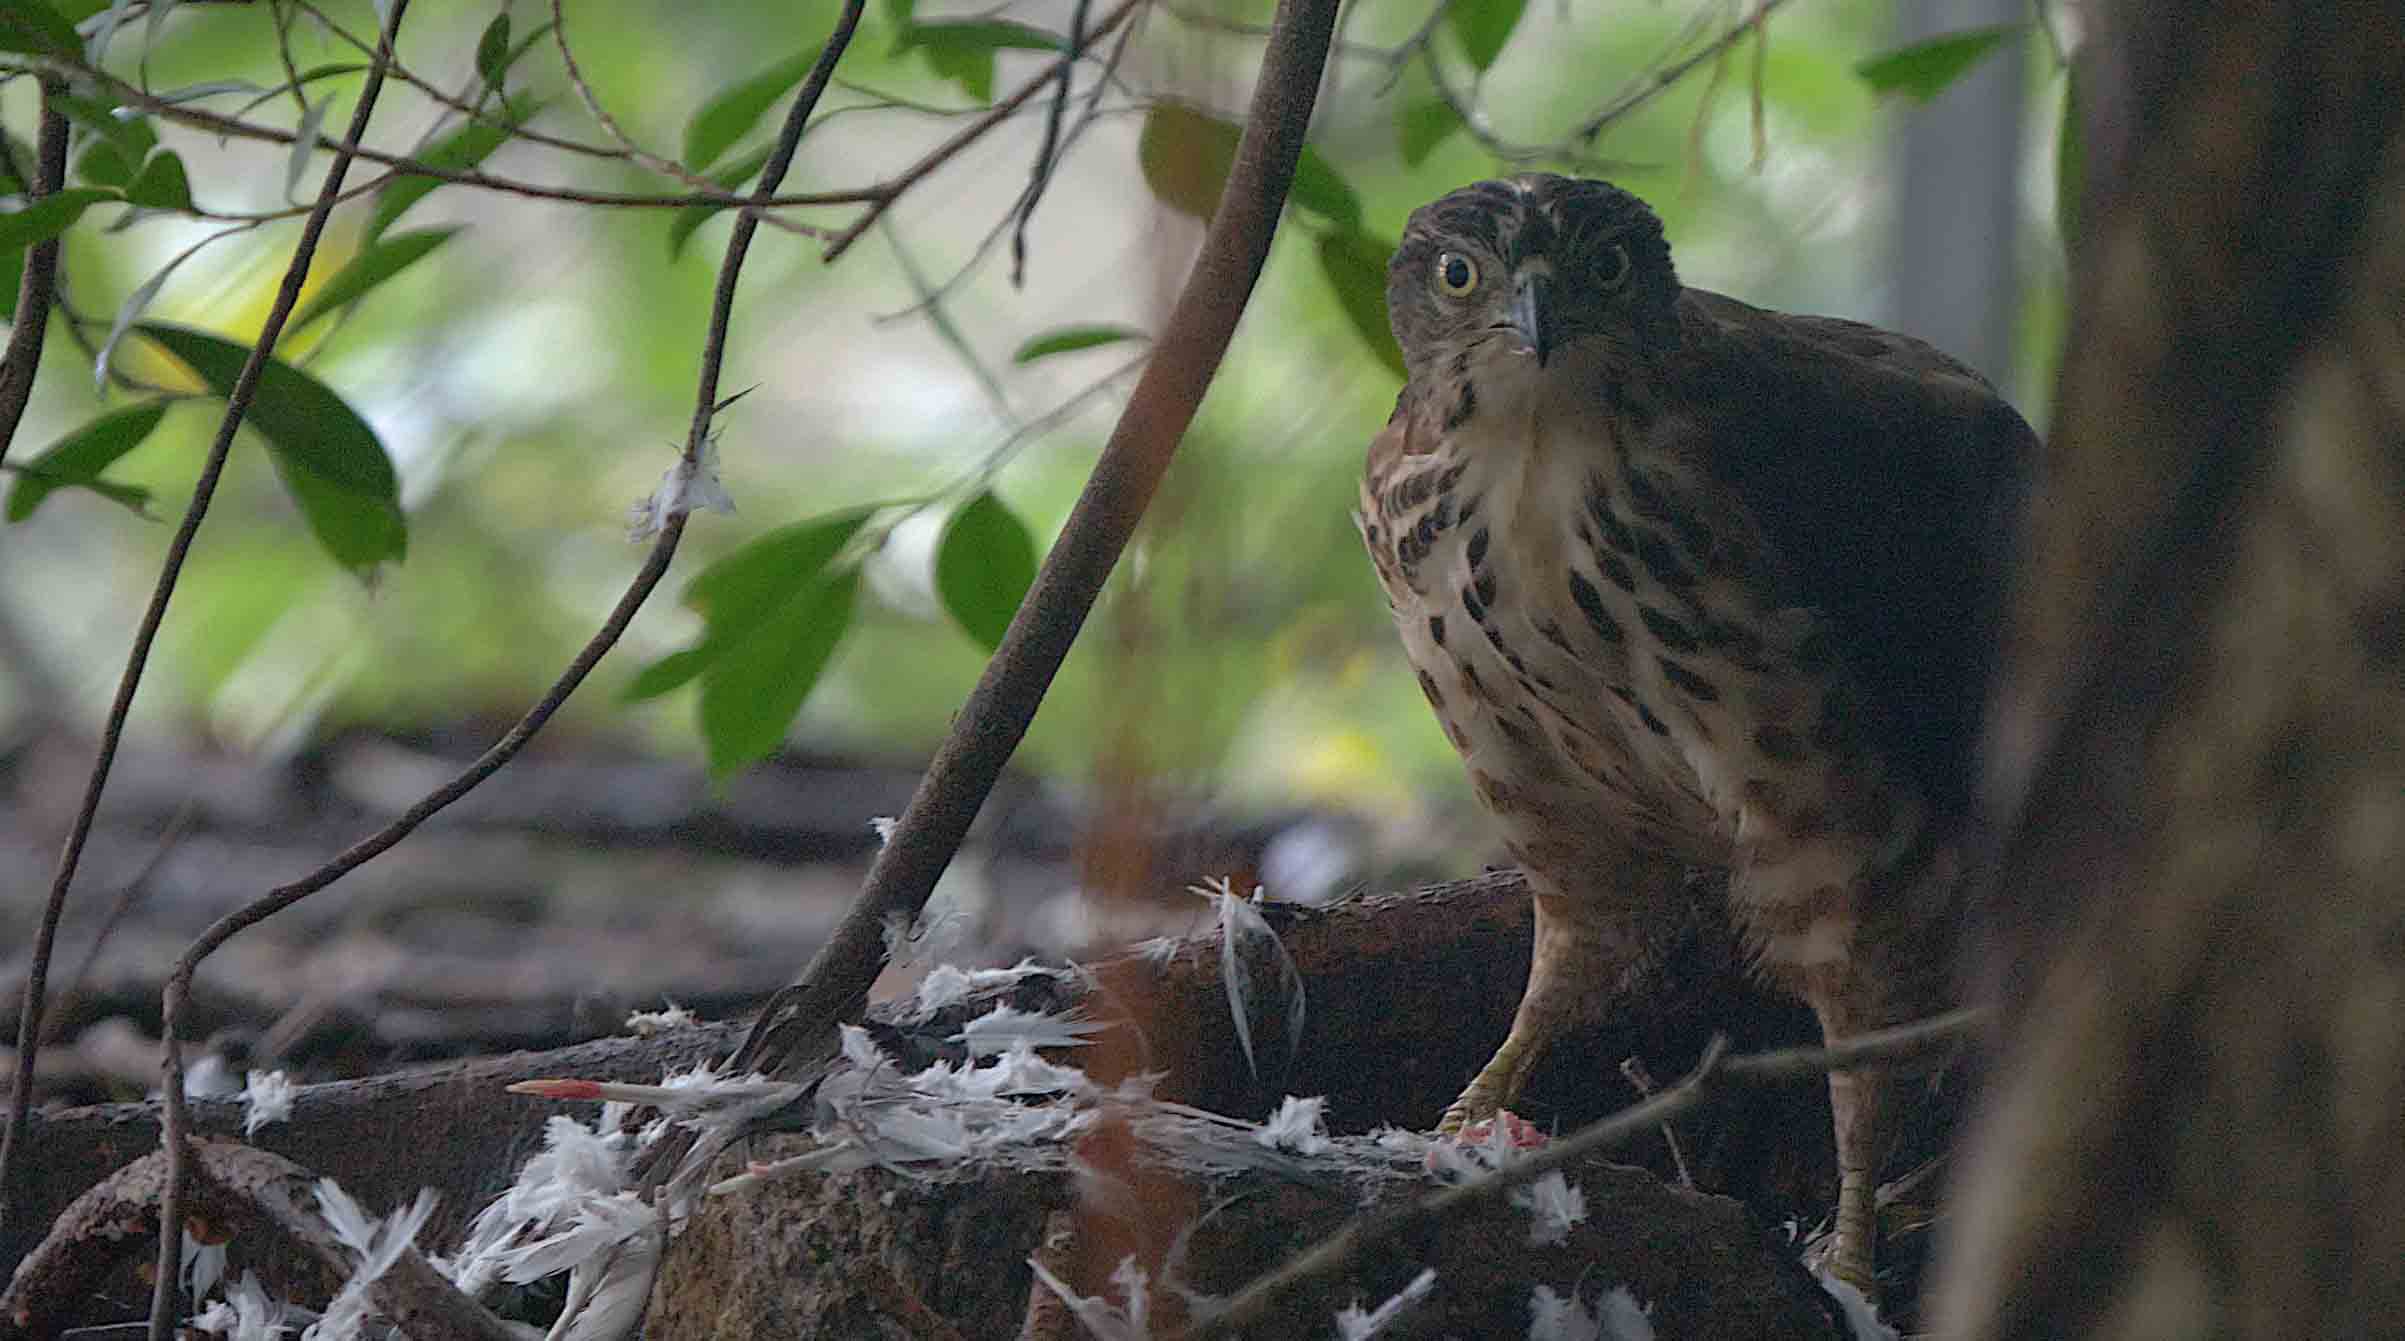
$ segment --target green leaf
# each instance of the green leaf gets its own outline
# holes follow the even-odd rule
[[[1059,35],[1008,20],[963,20],[935,22],[908,22],[902,29],[896,43],[896,53],[916,48],[925,54],[930,68],[937,76],[959,82],[970,96],[980,102],[991,102],[996,52],[1003,49],[1063,51],[1066,45]]]
[[[332,94],[313,102],[305,103],[287,158],[284,193],[287,200],[293,199],[321,137],[324,117],[331,108],[334,100]]]
[[[1389,326],[1385,297],[1387,264],[1395,245],[1358,233],[1330,233],[1321,235],[1317,245],[1321,267],[1349,321],[1377,357],[1400,377],[1405,372],[1402,354]]]
[[[722,90],[702,105],[689,123],[684,136],[683,155],[685,163],[697,170],[705,169],[748,132],[770,108],[804,79],[819,57],[819,50],[792,57],[757,75]]]
[[[406,523],[399,505],[397,479],[386,451],[369,427],[342,399],[311,376],[281,361],[268,361],[245,420],[264,439],[279,476],[321,544],[338,562],[362,576],[380,562],[402,558],[406,549]],[[193,370],[218,397],[229,397],[251,350],[202,331],[161,323],[141,323],[136,329]]]
[[[394,233],[362,249],[295,313],[288,328],[296,332],[315,320],[360,299],[371,290],[406,269],[464,230],[457,226]]]
[[[94,382],[95,395],[104,392],[116,348],[135,322],[145,313],[168,278],[183,264],[204,249],[207,243],[228,235],[228,229],[186,248],[168,261],[127,295],[118,308],[107,336],[94,359]]]
[[[72,188],[47,196],[14,213],[0,215],[0,250],[21,249],[65,231],[92,205],[119,198],[115,192],[90,188]]]
[[[1448,101],[1432,93],[1426,96],[1402,101],[1397,108],[1397,131],[1400,154],[1407,166],[1416,168],[1421,165],[1438,146],[1465,126],[1461,116]]]
[[[47,100],[72,124],[96,138],[116,145],[128,165],[140,164],[158,143],[155,131],[147,118],[108,100],[59,93]]]
[[[935,562],[936,588],[945,607],[969,635],[990,652],[997,648],[1037,572],[1036,544],[1025,523],[990,491],[983,491],[951,516],[940,539]]]
[[[78,482],[72,486],[89,492],[126,508],[147,520],[157,520],[148,509],[153,496],[152,491],[147,488],[101,479]],[[0,470],[16,474],[22,477],[30,477],[37,473],[30,467],[11,462],[0,464]]]
[[[2009,24],[1961,31],[1916,42],[1858,63],[1854,71],[1876,94],[1905,96],[1926,103],[2023,30],[2025,24]]]
[[[663,695],[690,681],[715,660],[723,648],[704,643],[665,656],[640,670],[622,694],[624,701],[643,701]]]
[[[164,418],[166,402],[152,401],[105,414],[75,429],[20,465],[19,478],[9,494],[5,514],[9,522],[20,522],[30,516],[50,493],[62,487],[93,487],[99,474],[147,438]]]
[[[2059,238],[2067,248],[2073,236],[2084,187],[2084,150],[2079,97],[2072,69],[2064,70],[2064,94],[2056,151],[2056,220]]]
[[[484,120],[468,123],[416,157],[428,166],[456,172],[473,169],[513,136],[515,126],[527,120],[538,110],[540,104],[521,98],[507,101],[503,125]],[[437,178],[403,175],[381,191],[365,234],[365,242],[375,241],[411,206],[443,183]]]
[[[668,242],[672,259],[679,255],[692,235],[704,222],[727,207],[712,204],[683,206],[673,214],[668,231]],[[735,192],[759,174],[773,150],[773,146],[764,145],[710,176],[709,180],[722,191]]]
[[[1147,333],[1127,327],[1108,325],[1078,325],[1053,329],[1030,338],[1015,351],[1012,362],[1022,365],[1052,356],[1130,340],[1149,340]]]
[[[153,153],[131,183],[125,188],[126,198],[137,206],[159,210],[190,211],[193,205],[187,173],[180,156],[173,151],[163,149]]]
[[[863,507],[780,527],[727,554],[694,578],[683,592],[682,603],[702,614],[706,625],[699,643],[643,668],[625,694],[630,701],[657,697],[693,679],[744,638],[782,603],[796,598],[843,550],[873,510]]]
[[[0,0],[0,49],[55,57],[79,62],[83,55],[83,44],[71,22],[58,10],[43,0]]]
[[[547,20],[528,32],[508,53],[504,64],[506,68],[512,68],[537,42],[550,35],[555,25]]]
[[[1163,202],[1180,211],[1205,220],[1212,216],[1234,161],[1240,135],[1236,125],[1184,104],[1163,101],[1149,109],[1139,140],[1139,160],[1147,184]],[[1314,148],[1304,147],[1288,194],[1291,202],[1348,231],[1361,223],[1361,203],[1357,193]]]
[[[1526,0],[1456,0],[1447,13],[1448,22],[1473,66],[1483,73],[1493,64],[1506,44],[1524,12]]]
[[[480,35],[476,53],[476,66],[481,77],[489,88],[499,89],[503,84],[510,61],[510,16],[505,8],[490,21]]]
[[[265,91],[260,86],[245,80],[234,79],[201,82],[156,92],[152,95],[164,104],[177,105],[235,93],[258,94]]]
[[[294,80],[262,91],[237,109],[237,116],[246,116],[262,104],[283,96],[295,89],[304,88],[319,81],[361,71],[369,67],[356,63],[328,63],[318,65],[300,73]]]
[[[122,189],[130,182],[134,171],[134,161],[129,161],[118,145],[104,138],[89,137],[74,158],[73,169],[75,177],[94,186]]]
[[[1301,153],[1289,194],[1292,202],[1319,215],[1341,229],[1357,229],[1363,220],[1359,195],[1314,148],[1306,145]]]
[[[705,672],[700,697],[700,717],[712,776],[721,779],[774,753],[825,668],[850,621],[859,580],[856,569],[826,575],[775,607]]]

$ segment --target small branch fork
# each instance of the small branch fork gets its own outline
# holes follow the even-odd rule
[[[1185,1341],[1227,1336],[1261,1319],[1278,1297],[1302,1282],[1339,1273],[1376,1244],[1441,1221],[1465,1208],[1494,1200],[1553,1171],[1614,1148],[1656,1126],[1671,1122],[1741,1085],[1798,1081],[1860,1066],[1900,1062],[1963,1039],[1983,1022],[1983,1010],[1966,1009],[1842,1040],[1821,1048],[1792,1048],[1728,1057],[1726,1036],[1714,1036],[1691,1073],[1673,1087],[1482,1175],[1384,1215],[1360,1217],[1329,1239],[1249,1283],[1218,1312],[1188,1330]]]

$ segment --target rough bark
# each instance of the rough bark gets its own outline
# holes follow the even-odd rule
[[[2106,11],[2100,68],[2115,72],[2112,178],[2093,185],[2057,427],[2027,548],[2017,631],[1999,698],[1992,800],[2002,842],[1990,909],[2005,1046],[1958,1191],[1939,1329],[1954,1338],[2396,1336],[2405,1330],[2405,141],[2405,13],[2372,2],[2290,6],[2121,4]]]
[[[1364,1211],[1388,1208],[1426,1192],[1425,1183],[1332,1155],[1298,1161],[1299,1170],[1206,1178],[1146,1163],[1135,1172],[1147,1224],[1112,1223],[1106,1202],[1080,1197],[1077,1175],[1060,1168],[990,1168],[929,1180],[876,1171],[773,1182],[711,1202],[669,1252],[647,1330],[662,1341],[728,1336],[1021,1336],[1037,1341],[1071,1341],[1086,1335],[1026,1263],[1035,1258],[1076,1293],[1123,1301],[1110,1277],[1120,1248],[1151,1258],[1150,1314],[1163,1331],[1187,1317],[1185,1297],[1163,1281],[1159,1262],[1174,1232],[1191,1222],[1175,1269],[1180,1286],[1223,1297]],[[1531,1245],[1529,1212],[1500,1202],[1434,1230],[1374,1249],[1341,1280],[1297,1289],[1250,1335],[1330,1335],[1335,1312],[1353,1303],[1371,1309],[1429,1268],[1438,1274],[1430,1296],[1384,1337],[1524,1335],[1536,1284],[1593,1304],[1606,1289],[1627,1288],[1663,1335],[1792,1341],[1845,1336],[1831,1303],[1796,1257],[1735,1200],[1672,1189],[1645,1171],[1596,1161],[1570,1172],[1589,1213],[1559,1244]]]

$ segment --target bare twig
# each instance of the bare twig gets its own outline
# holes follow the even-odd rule
[[[505,115],[495,115],[480,104],[449,93],[434,82],[397,63],[391,67],[390,77],[403,81],[430,100],[477,123],[509,129],[514,138],[586,157],[622,162],[629,160],[626,151],[614,145],[601,145],[555,135],[512,123]],[[375,47],[349,30],[314,0],[291,0],[339,40],[371,55]]]
[[[1695,51],[1634,80],[1616,96],[1578,124],[1570,139],[1590,147],[1603,129],[1659,96],[1704,62],[1716,60],[1727,49],[1761,27],[1771,13],[1783,5],[1787,0],[1760,0],[1749,17],[1732,24]]]
[[[193,498],[171,543],[149,606],[138,629],[72,832],[61,858],[50,895],[53,906],[64,905],[150,651],[199,528],[205,518],[234,439],[251,405],[280,336],[300,297],[328,218],[338,203],[354,155],[338,150],[319,191],[317,203],[306,219],[275,300],[228,397],[228,405],[195,486]],[[174,1029],[175,986],[172,978],[165,998],[170,1012],[162,1026],[167,1082],[162,1124],[168,1176],[161,1193],[158,1269],[150,1321],[150,1341],[168,1341],[175,1324],[179,1291],[182,1217],[179,1208],[187,1125],[180,1051]],[[364,134],[383,85],[384,65],[394,47],[394,35],[407,9],[407,0],[393,0],[384,27],[377,61],[372,62],[352,117],[348,138],[357,142]]]
[[[1920,1021],[1844,1039],[1822,1048],[1791,1048],[1727,1058],[1725,1036],[1714,1036],[1693,1071],[1676,1086],[1477,1177],[1385,1214],[1358,1218],[1332,1237],[1251,1282],[1228,1300],[1226,1307],[1189,1330],[1190,1341],[1229,1334],[1260,1319],[1278,1296],[1304,1281],[1342,1271],[1369,1247],[1478,1203],[1493,1200],[1552,1171],[1610,1149],[1658,1124],[1666,1124],[1727,1091],[1729,1081],[1765,1083],[1810,1079],[1854,1067],[1898,1062],[1950,1043],[1968,1034],[1983,1019],[1984,1012],[1970,1007]]]
[[[302,879],[276,889],[211,925],[179,958],[164,988],[162,1032],[166,1057],[161,1127],[172,1170],[181,1156],[186,1121],[179,1028],[197,965],[230,937],[327,885],[394,845],[424,821],[495,774],[538,733],[613,646],[665,574],[682,536],[686,515],[669,515],[644,565],[607,620],[538,703],[478,760],[385,827]],[[701,359],[694,415],[682,456],[689,466],[699,462],[719,402],[718,387],[741,269],[757,227],[757,211],[745,210],[737,219],[720,272]],[[858,23],[866,0],[850,0],[799,94],[762,173],[763,190],[773,191],[790,167],[798,141]],[[153,1339],[163,1341],[162,1324],[171,1317],[176,1260],[163,1232],[159,1294],[154,1296]],[[372,82],[351,131],[354,141],[362,130]],[[171,1178],[164,1205],[173,1212],[178,1183]],[[284,312],[279,308],[262,340],[270,340]],[[338,186],[339,170],[329,180],[329,195]]]
[[[852,908],[798,982],[773,998],[737,1057],[738,1069],[807,1065],[838,1022],[856,1015],[885,957],[882,928],[891,919],[913,922],[1028,724],[1164,472],[1222,357],[1264,262],[1310,122],[1333,26],[1336,0],[1282,0],[1229,182],[1188,282],[1089,482],[992,660],[961,710]],[[1133,8],[1127,4],[1098,24],[1097,38]]]
[[[4,362],[0,362],[0,461],[4,458],[30,398],[43,345],[56,273],[59,239],[53,236],[29,248]],[[13,1159],[29,1120],[35,1061],[41,1039],[41,1009],[63,903],[63,889],[46,902],[36,933],[18,1020],[17,1065],[4,1134],[0,1134],[0,1223],[5,1223],[11,1199]],[[27,184],[40,195],[53,194],[61,188],[65,171],[67,129],[64,117],[49,105],[49,96],[61,91],[45,80],[37,180]]]
[[[47,329],[62,239],[55,234],[32,245],[26,255],[5,356],[0,356],[0,460],[4,460],[31,396]],[[68,126],[50,100],[65,91],[63,84],[46,78],[41,85],[44,100],[39,133],[37,177],[26,183],[31,200],[54,194],[62,188],[65,174]]]
[[[585,77],[569,40],[563,0],[551,0],[551,33],[568,81],[589,113],[620,149],[623,156],[656,173],[676,179],[695,189],[716,190],[716,185],[681,163],[652,153],[641,147],[606,108]]]
[[[1066,80],[1070,67],[1094,44],[1124,24],[1141,6],[1145,0],[1124,0],[1076,42],[1063,51],[1057,62],[998,101],[983,114],[891,179],[856,194],[868,207],[830,242],[824,258],[831,262],[839,258],[908,190],[1013,114],[1055,79]]]
[[[1014,216],[1012,284],[1015,289],[1024,285],[1028,228],[1053,174],[1063,121],[1071,93],[1073,65],[1065,61],[1060,65],[1057,88],[1048,109],[1043,136],[1031,170],[1030,180]],[[1085,46],[1084,30],[1089,16],[1090,0],[1078,0],[1072,12],[1068,46],[1072,52]]]
[[[1631,1056],[1623,1059],[1619,1068],[1641,1098],[1651,1098],[1655,1090],[1655,1082],[1641,1057]],[[1661,1125],[1661,1132],[1682,1187],[1693,1190],[1695,1183],[1674,1127],[1666,1122]]]
[[[415,157],[359,145],[355,140],[326,135],[317,140],[320,148],[394,169],[402,174],[530,198],[602,206],[650,209],[678,209],[696,206],[773,208],[870,204],[889,194],[890,187],[876,186],[820,192],[762,196],[712,190],[678,194],[603,191],[519,181],[476,170],[443,168]],[[154,116],[229,137],[288,145],[298,140],[295,132],[214,112],[192,103],[170,103],[101,70],[17,53],[0,53],[0,69],[62,74],[89,81],[123,106],[137,107]]]

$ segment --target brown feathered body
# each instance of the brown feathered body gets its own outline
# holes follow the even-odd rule
[[[1981,378],[1922,343],[1852,322],[1778,314],[1678,284],[1657,219],[1635,197],[1603,183],[1530,175],[1458,190],[1416,213],[1390,268],[1389,309],[1411,374],[1389,425],[1370,447],[1361,510],[1362,530],[1421,684],[1538,896],[1536,960],[1511,1038],[1447,1116],[1453,1126],[1510,1103],[1543,1045],[1602,1001],[1641,963],[1687,866],[1726,867],[1733,913],[1770,977],[1808,1000],[1833,1038],[1913,1017],[1946,1001],[1958,908],[1956,866],[1988,638],[2029,429]],[[1869,1197],[1880,1111],[1875,1075],[1834,1077],[1841,1175],[1840,1266],[1867,1278]]]

